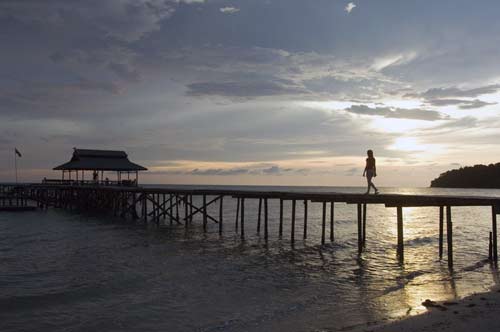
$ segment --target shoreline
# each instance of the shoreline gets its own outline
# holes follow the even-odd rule
[[[366,325],[354,330],[357,332],[394,332],[398,331],[413,332],[424,331],[467,332],[473,330],[479,332],[500,331],[500,321],[498,318],[498,313],[500,309],[500,286],[494,286],[490,291],[482,293],[477,293],[463,298],[456,301],[438,301],[426,300],[424,306],[426,306],[428,311],[424,313],[409,317],[403,317],[398,320],[380,324]]]

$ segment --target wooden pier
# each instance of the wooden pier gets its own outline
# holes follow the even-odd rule
[[[224,213],[224,198],[228,197],[236,200],[236,217],[233,224],[241,239],[245,239],[245,232],[249,220],[245,219],[246,203],[250,200],[258,200],[257,234],[262,234],[266,241],[269,237],[269,202],[273,200],[279,202],[279,221],[278,236],[283,238],[284,202],[291,202],[290,239],[292,243],[296,240],[296,218],[303,217],[303,240],[308,238],[308,213],[310,204],[317,203],[322,207],[321,222],[321,245],[335,240],[335,214],[334,203],[354,204],[357,208],[357,249],[359,254],[363,254],[366,244],[366,218],[369,205],[379,204],[396,209],[397,245],[397,257],[402,263],[404,259],[404,231],[403,208],[408,207],[437,207],[436,213],[439,224],[439,258],[443,257],[444,237],[446,235],[448,265],[451,269],[453,265],[453,233],[452,208],[460,206],[485,206],[491,208],[491,224],[489,257],[495,264],[498,260],[497,237],[497,216],[500,212],[500,197],[481,197],[387,194],[373,195],[327,192],[290,192],[276,191],[264,192],[249,190],[219,190],[135,187],[86,185],[42,184],[0,185],[0,195],[14,199],[34,202],[40,208],[45,209],[52,207],[78,211],[89,211],[109,214],[147,225],[152,223],[160,226],[161,222],[169,225],[178,224],[188,229],[197,215],[202,221],[203,231],[207,233],[207,224],[212,222],[218,224],[218,231],[221,235],[225,226]],[[303,216],[297,216],[296,209],[298,201],[304,205]]]

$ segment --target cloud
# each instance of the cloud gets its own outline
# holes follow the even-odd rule
[[[479,100],[479,99],[470,100],[462,99],[432,99],[427,101],[427,103],[433,106],[446,106],[455,105],[459,107],[461,109],[471,109],[480,108],[489,105],[494,105],[498,103],[494,102],[491,102],[491,103]]]
[[[465,129],[477,127],[478,123],[478,121],[476,118],[467,116],[462,118],[450,120],[445,123],[430,128],[422,129],[425,131],[433,131],[450,130],[455,131],[458,129]]]
[[[436,111],[420,109],[407,109],[388,107],[378,107],[372,108],[368,106],[364,105],[354,105],[350,107],[343,110],[348,112],[362,115],[377,116],[381,116],[387,118],[409,119],[429,121],[442,120],[448,117]]]
[[[223,7],[219,9],[221,13],[228,14],[232,14],[236,13],[240,11],[240,9],[232,6],[226,6],[228,7]]]
[[[86,25],[103,33],[103,35],[129,42],[141,39],[145,35],[160,28],[160,21],[171,17],[180,3],[189,4],[202,4],[205,0],[137,0],[75,1],[46,0],[42,2],[35,0],[26,1],[7,1],[0,4],[0,17],[13,17],[27,23],[40,23],[62,29],[68,29],[75,23]]]
[[[346,12],[350,14],[352,10],[356,7],[358,6],[352,2],[351,2],[347,4],[344,9],[345,9]]]
[[[249,81],[213,82],[202,82],[187,84],[188,90],[187,94],[191,96],[216,95],[218,96],[251,98],[254,97],[279,95],[298,94],[307,92],[303,88],[293,85],[289,82],[277,80],[272,81]]]
[[[182,174],[186,175],[209,176],[224,176],[247,175],[282,175],[287,173],[290,174],[300,174],[305,175],[309,173],[309,170],[304,168],[284,168],[277,165],[272,165],[268,167],[261,165],[249,165],[246,167],[224,168],[197,168],[190,170],[185,170],[179,169],[175,170],[159,171],[168,174]]]
[[[128,64],[122,63],[115,63],[113,62],[108,65],[108,67],[115,75],[124,80],[130,82],[137,82],[141,81],[141,76],[139,72],[135,69],[131,68]]]
[[[431,100],[435,99],[450,98],[456,97],[461,98],[474,98],[482,95],[495,93],[500,90],[500,84],[494,84],[470,89],[462,89],[455,87],[448,87],[432,88],[422,93],[410,93],[405,95],[405,97],[418,98],[423,98]]]
[[[189,172],[186,174],[193,175],[214,176],[218,175],[219,176],[223,176],[240,175],[247,174],[249,173],[249,169],[241,168],[235,168],[231,169],[195,169]]]

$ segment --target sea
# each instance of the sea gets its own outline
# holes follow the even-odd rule
[[[243,242],[235,229],[236,200],[225,198],[224,232],[219,236],[217,223],[209,222],[207,234],[203,232],[202,220],[198,215],[188,229],[166,219],[160,227],[135,224],[110,216],[71,212],[59,209],[20,213],[0,212],[0,331],[331,331],[354,331],[424,312],[424,300],[452,300],[487,290],[499,283],[499,272],[488,260],[489,233],[491,229],[491,207],[452,207],[454,238],[454,270],[447,269],[446,253],[441,261],[438,254],[439,209],[435,207],[404,208],[404,234],[405,258],[402,264],[396,259],[396,209],[370,204],[367,211],[367,235],[365,252],[358,257],[356,205],[335,204],[335,240],[321,246],[321,204],[309,202],[308,239],[302,240],[303,204],[298,201],[295,243],[290,242],[291,202],[285,202],[285,225],[283,239],[278,237],[279,201],[269,201],[269,241],[256,233],[258,200],[245,200],[246,238]],[[500,197],[500,190],[417,188],[382,188],[383,193],[484,196]],[[363,192],[364,188],[347,187],[248,187],[198,186],[194,188],[272,191],[306,191]],[[218,214],[216,207],[208,213]]]

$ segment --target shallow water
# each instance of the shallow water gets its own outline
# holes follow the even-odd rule
[[[234,229],[236,201],[225,199],[225,232],[220,238],[217,225],[210,222],[208,232],[204,234],[198,218],[186,233],[184,226],[166,226],[159,229],[130,225],[117,219],[75,214],[56,209],[18,214],[2,212],[0,219],[0,331],[103,331],[334,331],[422,312],[421,302],[426,299],[440,300],[456,298],[487,289],[498,282],[499,274],[487,261],[491,213],[490,208],[471,207],[453,208],[455,268],[452,273],[448,270],[446,259],[438,261],[438,208],[404,208],[405,263],[401,266],[396,259],[396,209],[377,206],[368,206],[366,252],[358,258],[355,205],[335,204],[335,243],[320,246],[321,204],[309,203],[308,240],[302,241],[302,204],[297,204],[296,243],[292,248],[290,241],[290,202],[285,202],[285,226],[283,240],[278,238],[278,201],[270,201],[270,238],[267,243],[256,234],[257,200],[247,200],[245,210],[247,239],[242,243]],[[415,189],[387,188],[384,192],[407,193],[500,196],[500,190]],[[362,188],[326,188],[266,188],[270,190],[312,190],[362,192]]]

